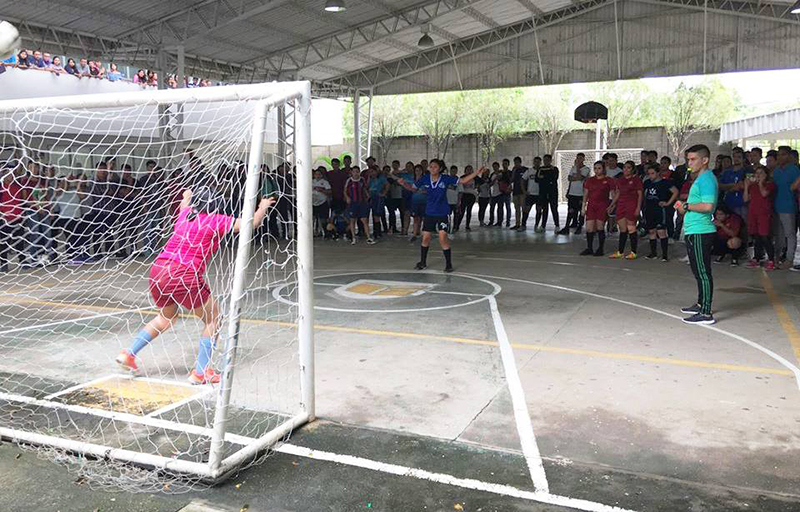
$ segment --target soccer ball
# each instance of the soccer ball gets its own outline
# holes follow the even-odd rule
[[[0,59],[5,59],[11,56],[17,48],[21,47],[21,42],[18,30],[14,25],[6,21],[0,20]]]

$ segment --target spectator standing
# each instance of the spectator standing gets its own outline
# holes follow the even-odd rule
[[[54,198],[55,208],[54,207],[55,216],[53,224],[53,251],[58,253],[59,237],[63,234],[66,249],[58,255],[70,260],[78,248],[79,226],[81,215],[80,178],[72,174],[59,179]]]
[[[724,195],[724,202],[728,209],[734,213],[742,219],[747,218],[746,208],[744,200],[745,176],[745,172],[743,158],[743,153],[741,151],[734,151],[732,160],[726,158],[723,163],[731,165],[725,168],[722,173],[719,180],[720,184],[719,187]]]
[[[34,50],[31,62],[33,67],[40,68],[45,68],[46,64],[43,58],[42,52],[38,50]]]
[[[371,245],[376,242],[369,235],[369,230],[368,219],[370,215],[370,192],[368,187],[358,167],[351,167],[351,176],[347,181],[345,185],[345,197],[349,220],[349,228],[351,235],[351,244],[355,245],[357,241],[356,223],[360,223],[367,238],[367,243]]]
[[[515,212],[515,225],[510,229],[517,230],[521,228],[523,211],[525,206],[526,186],[522,177],[528,169],[523,166],[521,157],[518,156],[514,158],[514,165],[512,171],[512,187],[513,201]]]
[[[478,195],[477,199],[479,206],[479,210],[478,214],[479,224],[481,227],[485,226],[485,213],[491,201],[491,189],[492,187],[488,169],[486,169],[474,180],[478,190]]]
[[[749,179],[744,191],[744,201],[748,204],[747,215],[747,233],[755,242],[755,257],[748,262],[747,266],[751,268],[760,267],[760,260],[766,250],[768,259],[764,268],[769,271],[775,270],[775,253],[774,246],[770,237],[770,231],[772,223],[773,202],[776,188],[769,175],[769,171],[766,167],[759,165],[756,169],[754,175]]]
[[[507,159],[502,159],[502,166],[501,197],[502,204],[505,209],[505,227],[510,227],[511,213],[512,180],[512,173],[509,167],[511,162]]]
[[[45,266],[49,261],[52,238],[51,196],[47,177],[41,173],[41,166],[31,161],[28,166],[28,176],[24,186],[24,196],[27,200],[27,211],[25,217],[25,227],[29,254],[27,260],[23,265],[28,267]]]
[[[494,226],[498,227],[502,225],[503,217],[502,190],[507,188],[507,183],[503,178],[503,174],[497,161],[492,164],[493,171],[490,178],[491,180],[491,201],[489,226]],[[497,223],[495,223],[495,213],[497,217]]]
[[[326,227],[330,216],[329,199],[331,195],[331,185],[323,176],[324,167],[319,167],[314,172],[312,184],[312,200],[313,216],[315,223],[315,235],[318,234],[327,238],[327,232]]]
[[[134,76],[132,80],[134,84],[135,83],[139,84],[144,87],[147,83],[147,78],[146,71],[143,69],[139,69]]]
[[[23,214],[24,210],[23,190],[15,178],[14,169],[8,166],[1,170],[0,183],[0,273],[8,272],[9,254],[13,240],[17,239],[21,234],[24,222]],[[20,253],[19,259],[23,262],[23,257]]]
[[[333,215],[338,215],[344,213],[346,205],[344,195],[345,184],[349,178],[348,172],[340,167],[340,162],[338,158],[331,159],[332,170],[327,173],[327,178],[331,186],[331,207]]]
[[[552,156],[548,154],[543,156],[543,164],[537,173],[540,192],[540,204],[542,208],[542,219],[540,233],[545,231],[548,218],[548,207],[553,216],[554,230],[557,233],[560,229],[560,220],[558,210],[558,191],[559,169],[552,165]]]
[[[568,206],[568,214],[564,229],[558,233],[564,235],[569,235],[569,228],[576,228],[575,234],[580,234],[584,220],[582,212],[583,192],[583,184],[590,174],[590,169],[584,164],[585,158],[584,153],[577,153],[574,164],[568,175],[568,186],[566,195]]]
[[[62,65],[60,57],[56,56],[53,60],[50,69],[54,74],[59,75],[64,72],[64,68]]]
[[[387,208],[389,216],[389,234],[398,234],[397,221],[397,217],[399,213],[401,225],[403,224],[404,216],[404,212],[403,193],[405,190],[397,181],[394,176],[400,173],[400,161],[394,160],[390,168],[385,168],[384,173],[390,185],[389,193],[387,197]]]
[[[75,62],[73,58],[69,58],[68,57],[66,66],[64,67],[64,71],[69,74],[72,75],[78,75],[79,73]]]
[[[17,67],[22,69],[26,69],[33,66],[33,57],[31,57],[25,49],[21,49],[17,56]]]
[[[108,80],[112,82],[122,80],[125,78],[122,73],[118,70],[118,66],[114,63],[111,63],[110,66],[109,71],[106,76]]]
[[[464,189],[458,181],[456,184],[448,186],[446,190],[446,198],[450,210],[449,221],[449,229],[452,234],[457,230],[456,221],[459,216],[459,210],[461,202],[461,197]],[[457,177],[458,173],[458,167],[454,165],[450,167],[449,174],[450,176]]]
[[[800,265],[794,265],[797,242],[797,220],[798,206],[797,199],[795,194],[800,186],[800,168],[792,162],[791,153],[791,148],[787,146],[780,146],[777,155],[777,166],[773,174],[773,181],[776,187],[774,206],[777,217],[776,244],[776,253],[780,255],[784,247],[786,248],[786,266],[795,271],[800,271]]]
[[[477,198],[478,191],[474,181],[467,182],[469,183],[460,184],[462,190],[458,212],[460,213],[457,217],[454,230],[458,232],[462,219],[466,218],[465,231],[471,231],[471,225],[472,211]],[[462,177],[464,177],[472,174],[474,170],[473,166],[467,165],[464,169],[464,173]]]
[[[367,183],[369,189],[371,210],[373,219],[373,238],[376,240],[382,238],[382,224],[385,222],[384,217],[386,198],[389,188],[389,184],[387,179],[377,167],[373,165],[369,170],[369,179]]]
[[[91,75],[89,66],[86,58],[81,58],[77,67],[77,74],[81,77],[90,77]]]

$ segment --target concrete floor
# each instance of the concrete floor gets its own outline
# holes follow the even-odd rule
[[[620,261],[578,256],[584,239],[474,227],[472,232],[454,234],[454,275],[412,272],[420,248],[394,236],[372,246],[318,241],[315,248],[317,314],[317,412],[322,421],[300,430],[290,441],[294,445],[529,491],[534,490],[522,451],[506,373],[487,296],[494,295],[503,326],[514,351],[514,360],[551,494],[637,510],[800,510],[800,392],[795,372],[800,351],[797,321],[800,304],[800,275],[784,271],[772,273],[714,265],[716,326],[712,329],[681,324],[679,308],[692,302],[697,293],[689,268],[676,259],[684,254],[682,244],[672,245],[673,261]],[[359,510],[430,510],[482,510],[568,510],[531,499],[449,485],[416,478],[280,453],[236,478],[260,483],[246,494],[250,510]],[[100,354],[92,364],[84,363],[64,380],[78,382],[107,371],[107,364],[145,315],[127,313],[116,317],[89,346]],[[138,505],[119,510],[177,510],[194,500],[197,507],[240,507],[231,482],[204,492],[178,496],[116,495]],[[57,473],[53,464],[13,457],[15,448],[3,447],[0,496],[19,496],[34,478]],[[81,510],[84,503],[107,503],[109,493],[74,487],[68,478],[39,497],[54,506],[35,507],[23,501],[11,510]],[[383,299],[358,298],[336,289],[361,280],[403,282],[434,286],[419,296]],[[9,336],[0,335],[0,355],[16,364],[41,377],[53,378],[63,367],[44,350],[14,358]],[[191,359],[193,344],[163,342],[151,355],[166,354],[174,361]],[[125,294],[120,282],[114,299],[127,307],[146,306],[146,295]],[[30,311],[4,299],[0,318],[24,320]],[[194,337],[197,326],[185,319],[170,340]],[[28,290],[36,276],[0,280]],[[56,493],[61,486],[86,502],[61,501]],[[444,266],[435,244],[428,259],[431,270]],[[287,304],[292,302],[291,288],[276,292]],[[69,364],[79,364],[86,351],[67,356]],[[53,320],[67,313],[53,311]],[[610,238],[607,252],[617,243]]]

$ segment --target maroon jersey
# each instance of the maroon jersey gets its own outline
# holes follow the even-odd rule
[[[753,215],[770,216],[773,210],[773,203],[776,190],[776,186],[774,182],[769,182],[764,184],[769,194],[765,197],[762,194],[758,184],[754,183],[749,184],[749,196],[750,200],[748,209]]]
[[[623,176],[619,176],[616,180],[616,185],[619,192],[618,203],[633,204],[635,205],[638,201],[638,192],[643,191],[643,184],[640,178],[636,176],[631,176],[630,178],[626,178]]]
[[[616,185],[613,179],[606,176],[602,177],[593,176],[585,180],[584,185],[584,190],[587,195],[587,200],[589,205],[604,205],[605,207],[609,206],[611,201],[610,198],[611,191],[616,189]]]

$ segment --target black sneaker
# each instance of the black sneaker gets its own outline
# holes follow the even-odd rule
[[[669,262],[669,258],[667,256],[663,256],[665,257],[662,257],[661,261],[666,263]]]
[[[739,262],[738,258],[733,257],[731,261],[730,266],[735,267],[739,266]]]
[[[455,269],[451,266],[446,266],[444,270],[444,272],[448,273],[452,273],[454,270]]]
[[[712,315],[707,315],[700,313],[698,313],[682,320],[685,323],[695,325],[711,325],[715,323],[715,320]]]
[[[587,248],[579,254],[582,256],[586,256],[593,255],[594,253],[593,249]]]
[[[415,267],[416,270],[425,270],[427,267],[427,265],[421,262],[418,262]]]
[[[556,233],[556,234],[561,235],[570,235],[569,228],[564,228]]]
[[[653,260],[658,258],[656,257],[658,257],[656,253],[651,253],[644,257],[648,260]]]
[[[582,231],[582,229],[583,228],[579,227],[575,230],[574,234],[576,235],[580,235]]]
[[[719,264],[720,264],[724,261],[725,257],[725,255],[719,255],[714,261],[714,263]]]
[[[799,265],[795,265],[789,268],[790,271],[796,272],[800,272],[800,263]]]
[[[697,314],[701,312],[701,308],[699,304],[694,304],[694,305],[687,307],[681,308],[681,312],[685,314],[691,314],[689,315]]]
[[[599,248],[593,253],[594,256],[599,257],[600,257],[604,256],[604,252]]]

